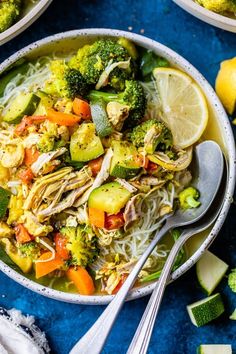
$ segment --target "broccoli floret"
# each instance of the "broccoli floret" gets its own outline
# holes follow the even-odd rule
[[[65,76],[65,80],[67,84],[68,96],[73,98],[77,96],[81,96],[83,97],[87,95],[90,89],[90,85],[88,84],[82,75],[78,70],[72,68],[67,70],[66,71]]]
[[[97,258],[99,251],[98,247],[97,238],[90,227],[81,225],[77,227],[63,227],[60,231],[67,239],[67,249],[71,252],[72,258],[72,264],[85,267],[92,263]]]
[[[90,89],[90,85],[86,81],[78,70],[68,67],[64,60],[55,60],[50,63],[50,68],[52,75],[49,81],[47,81],[44,89],[46,93],[57,96],[62,97],[74,98],[76,96],[84,96],[88,93]]]
[[[197,208],[201,203],[196,199],[199,199],[200,195],[198,191],[198,190],[193,187],[188,187],[181,192],[179,193],[179,197],[180,207],[183,209]]]
[[[29,258],[33,260],[37,259],[40,255],[40,248],[38,244],[36,242],[32,241],[33,242],[23,243],[25,244],[20,244],[18,247],[23,256],[29,257]]]
[[[232,291],[235,292],[236,292],[236,269],[233,269],[229,275],[228,278],[228,284]]]
[[[22,0],[3,0],[1,1],[0,2],[0,32],[4,32],[6,30],[16,21],[20,13],[22,2]]]
[[[146,107],[146,99],[144,91],[142,85],[138,81],[132,80],[126,80],[125,83],[125,90],[121,93],[114,93],[98,91],[94,90],[90,92],[88,97],[91,100],[103,99],[106,103],[113,102],[118,102],[125,105],[129,106],[129,114],[124,124],[125,128],[130,128],[135,126],[139,124],[144,115]]]
[[[50,135],[51,134],[45,133],[44,133],[37,144],[37,147],[40,152],[45,153],[49,152],[55,149],[54,148],[55,137]]]
[[[197,0],[200,5],[211,11],[218,12],[216,13],[229,12],[235,12],[236,10],[236,4],[234,0]]]
[[[146,153],[153,154],[157,148],[162,151],[166,151],[168,149],[172,146],[173,140],[171,132],[164,123],[154,119],[152,119],[144,122],[140,125],[134,128],[130,136],[132,143],[138,148],[143,147]]]
[[[129,60],[131,56],[126,48],[120,44],[116,40],[108,39],[102,39],[97,41],[92,44],[84,46],[78,50],[77,56],[72,58],[69,65],[72,68],[78,69],[85,79],[89,84],[96,85],[101,75],[107,67],[111,64]],[[107,84],[112,87],[119,91],[124,90],[125,80],[134,78],[136,65],[133,59],[131,59],[129,67],[127,69],[123,69],[118,67],[114,68],[111,72]]]

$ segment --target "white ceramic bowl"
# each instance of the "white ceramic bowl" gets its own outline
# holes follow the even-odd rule
[[[228,165],[228,178],[226,188],[225,200],[222,206],[222,210],[213,228],[204,235],[198,235],[188,244],[189,258],[181,267],[172,274],[172,280],[176,279],[193,266],[198,259],[209,246],[217,235],[225,219],[229,209],[233,194],[235,182],[235,148],[233,135],[228,118],[219,100],[214,91],[201,74],[186,60],[170,49],[159,43],[145,37],[135,34],[116,30],[102,29],[87,29],[83,30],[78,30],[57,34],[34,43],[19,51],[3,62],[0,66],[0,74],[16,61],[23,57],[32,58],[56,51],[74,50],[88,42],[94,40],[100,36],[107,37],[126,37],[133,41],[140,46],[153,50],[157,54],[166,58],[173,66],[177,67],[186,72],[200,85],[207,99],[210,113],[210,128],[204,138],[216,140],[221,146],[225,154]],[[104,304],[109,303],[114,296],[108,295],[83,296],[76,294],[71,294],[55,290],[42,286],[35,282],[28,279],[15,271],[1,261],[0,262],[0,270],[19,283],[28,288],[34,291],[51,298],[63,301],[81,304],[91,304],[89,305]],[[154,283],[133,289],[130,293],[129,299],[135,299],[141,297],[150,293],[154,287]]]
[[[182,8],[194,16],[200,19],[205,22],[222,29],[232,32],[236,33],[236,18],[232,18],[218,14],[214,12],[208,10],[197,3],[193,0],[172,0]]]
[[[27,7],[26,8],[23,12],[19,20],[13,25],[5,31],[1,33],[0,34],[0,45],[1,45],[9,41],[22,32],[31,25],[34,21],[40,17],[40,16],[47,8],[52,1],[53,0],[39,0],[38,2]]]

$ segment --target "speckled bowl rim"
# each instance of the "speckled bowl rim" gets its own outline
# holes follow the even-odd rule
[[[0,34],[0,45],[2,45],[7,42],[9,41],[18,35],[26,29],[35,21],[36,21],[47,8],[53,0],[41,0],[36,4],[35,4],[29,12],[12,26],[5,31],[1,33]]]
[[[175,3],[188,12],[201,20],[214,26],[231,32],[236,32],[236,19],[230,18],[229,17],[218,14],[205,8],[193,0],[173,0]]]
[[[221,228],[229,210],[233,195],[235,183],[235,146],[233,134],[228,118],[217,96],[212,88],[206,80],[189,62],[169,48],[155,41],[140,35],[119,30],[103,29],[85,29],[81,30],[76,30],[57,34],[38,41],[22,49],[3,62],[0,66],[0,74],[17,60],[46,44],[57,42],[64,39],[72,39],[77,37],[92,36],[103,36],[126,37],[140,45],[150,49],[158,50],[159,54],[167,58],[175,65],[181,68],[192,76],[197,83],[201,86],[208,100],[212,105],[220,118],[218,122],[222,121],[221,128],[225,131],[224,140],[227,146],[228,158],[228,173],[229,177],[227,183],[227,188],[224,201],[221,212],[213,228],[208,236],[195,253],[178,269],[172,274],[171,281],[175,280],[192,267],[214,240]],[[113,295],[104,295],[84,296],[76,294],[72,294],[59,291],[43,286],[27,278],[15,271],[0,260],[0,270],[17,282],[26,287],[40,294],[56,300],[73,303],[92,305],[100,305],[109,303],[113,299]],[[155,281],[154,283],[141,287],[133,289],[130,293],[128,300],[132,300],[142,297],[151,293],[155,285]]]

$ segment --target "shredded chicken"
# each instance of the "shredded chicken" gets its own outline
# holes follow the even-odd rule
[[[107,109],[108,118],[111,123],[117,131],[121,131],[124,123],[129,114],[129,106],[122,104],[118,102],[110,102],[107,104],[106,111]]]

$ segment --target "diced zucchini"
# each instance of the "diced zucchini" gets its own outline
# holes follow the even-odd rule
[[[23,75],[28,71],[29,67],[29,63],[26,62],[13,68],[9,71],[7,73],[3,73],[0,77],[0,97],[2,97],[6,88],[6,87],[10,81],[18,75]]]
[[[7,190],[3,189],[5,188],[0,187],[0,218],[3,218],[6,214],[6,213],[10,199],[11,193]]]
[[[207,345],[200,345],[197,352],[199,354],[232,354],[232,349],[231,345],[209,344]]]
[[[13,101],[9,108],[4,113],[3,120],[8,123],[14,124],[18,124],[25,115],[32,115],[35,111],[40,101],[40,98],[36,95],[32,93],[20,93]]]
[[[104,153],[104,149],[101,141],[99,137],[95,133],[95,127],[93,123],[84,123],[72,134],[70,144],[70,148],[71,160],[75,161],[84,162],[89,161],[95,159]]]
[[[54,104],[54,101],[49,95],[42,91],[38,91],[37,94],[37,96],[41,99],[39,104],[35,112],[34,111],[34,115],[39,116],[43,116],[47,114],[47,109],[52,108]]]
[[[224,311],[224,305],[221,298],[221,295],[218,293],[211,296],[196,302],[192,304],[187,306],[187,310],[189,314],[191,320],[194,325],[198,327],[202,326],[206,324],[219,317]]]
[[[196,270],[199,283],[207,294],[207,295],[211,295],[224,276],[228,269],[228,265],[213,254],[211,252],[207,251],[205,253],[197,263],[196,266]]]
[[[9,239],[2,239],[1,242],[4,246],[5,251],[6,253],[15,264],[21,269],[23,273],[29,273],[32,268],[33,262],[32,264],[32,260],[28,257],[24,257],[22,256],[18,253],[13,250],[11,242],[10,243]]]
[[[135,147],[131,144],[127,142],[117,141],[113,141],[112,144],[113,152],[114,152],[111,163],[110,171],[110,175],[116,177],[125,179],[129,179],[135,176],[140,170],[140,164],[136,161],[138,161],[138,153]]]
[[[96,127],[96,130],[99,137],[105,137],[111,134],[114,130],[110,122],[109,121],[106,110],[106,103],[101,99],[99,99],[95,101],[91,101],[90,104],[92,119]]]
[[[110,214],[116,214],[124,207],[131,196],[131,193],[125,188],[117,182],[111,182],[101,186],[97,188],[92,191],[89,197],[88,204],[89,208],[93,208],[101,210]]]
[[[232,320],[236,320],[236,308],[229,318]]]

